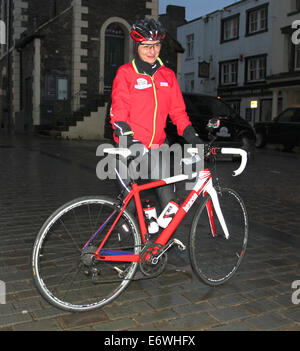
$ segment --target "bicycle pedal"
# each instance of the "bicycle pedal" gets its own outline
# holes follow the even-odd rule
[[[180,251],[184,251],[186,250],[186,246],[179,240],[175,238],[173,241],[174,241],[174,242],[177,246],[177,247]]]
[[[118,274],[119,278],[123,278],[124,274],[125,271],[124,271],[119,268],[115,266],[113,267]]]

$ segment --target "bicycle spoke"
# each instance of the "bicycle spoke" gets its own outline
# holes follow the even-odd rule
[[[58,214],[54,213],[45,224],[37,240],[34,251],[35,272],[34,277],[38,287],[46,299],[54,305],[68,311],[86,311],[94,309],[108,303],[122,292],[133,277],[137,267],[137,262],[121,262],[97,261],[94,255],[104,238],[108,239],[102,248],[104,252],[115,251],[130,252],[137,255],[141,248],[141,242],[137,228],[132,225],[133,221],[125,210],[108,237],[107,234],[118,214],[117,206],[110,201],[100,198],[88,198],[71,202],[60,209]],[[124,272],[124,277],[119,278],[120,270]],[[126,224],[126,231],[122,229],[122,224]],[[104,284],[100,290],[98,284]],[[86,244],[84,251],[80,249]],[[95,226],[99,228],[94,232]]]
[[[60,286],[61,286],[62,282],[65,282],[66,276],[67,275],[74,270],[75,267],[78,267],[78,263],[74,264],[74,265],[70,267],[69,271],[65,272],[60,278],[60,279],[56,285],[55,283],[56,289]],[[55,290],[54,288],[53,290]]]
[[[193,222],[190,239],[190,250],[192,267],[197,275],[206,283],[210,285],[217,285],[222,283],[229,279],[233,276],[241,262],[246,248],[248,233],[248,221],[245,206],[237,194],[233,191],[229,189],[223,189],[219,199],[221,208],[229,233],[228,239],[226,239],[225,234],[214,210],[211,211],[210,216],[206,210],[207,202],[211,200],[208,197],[198,211]],[[211,216],[213,216],[215,227],[215,236],[211,231]]]
[[[72,234],[70,233],[60,218],[60,221],[64,228],[67,233],[71,239],[74,245],[77,249],[80,253],[81,251],[81,249],[78,245],[73,238]]]
[[[76,271],[75,270],[75,275],[73,279],[72,278],[70,284],[71,284],[69,289],[66,289],[66,291],[62,298],[64,300],[65,300],[66,294],[70,291],[72,286],[73,286],[77,276],[78,276],[78,274],[80,270],[80,265],[78,265],[78,267]]]
[[[95,221],[94,228],[94,233],[97,229],[97,226],[99,218],[99,216],[100,216],[102,212],[103,206],[101,206]]]

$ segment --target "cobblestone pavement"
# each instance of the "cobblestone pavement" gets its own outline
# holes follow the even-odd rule
[[[238,272],[232,280],[216,288],[211,288],[198,281],[191,271],[187,254],[178,254],[175,249],[171,251],[166,271],[156,279],[132,282],[127,289],[115,302],[97,311],[77,314],[68,313],[50,306],[37,292],[32,279],[30,267],[30,257],[34,239],[43,222],[54,210],[65,202],[79,196],[98,194],[116,194],[117,190],[113,182],[97,180],[95,169],[99,160],[95,152],[98,142],[75,141],[61,141],[42,138],[16,137],[0,137],[0,280],[6,284],[6,304],[0,304],[0,330],[22,331],[27,330],[52,330],[137,331],[142,330],[157,331],[236,330],[300,330],[300,305],[292,304],[292,293],[300,300],[300,292],[292,288],[292,282],[300,279],[300,191],[300,156],[297,152],[285,153],[275,149],[259,150],[243,175],[235,178],[229,177],[237,162],[219,162],[218,171],[222,184],[231,185],[241,194],[248,208],[250,220],[249,244],[245,258]],[[192,212],[183,222],[175,235],[187,245]],[[179,188],[179,193],[183,193],[185,189]]]

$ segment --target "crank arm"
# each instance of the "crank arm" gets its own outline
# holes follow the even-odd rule
[[[177,245],[179,250],[183,251],[187,248],[186,247],[181,241],[177,239],[173,239],[173,241],[166,246],[159,254],[159,255],[153,258],[151,262],[154,265],[158,263],[160,257],[175,244]]]

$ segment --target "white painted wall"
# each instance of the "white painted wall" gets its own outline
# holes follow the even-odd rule
[[[267,54],[267,75],[271,74],[272,64],[271,57],[272,51],[273,1],[259,0],[243,0],[226,8],[207,15],[179,27],[177,33],[177,39],[186,50],[186,36],[190,34],[194,33],[194,59],[186,59],[186,52],[183,54],[182,61],[180,86],[184,91],[185,85],[184,79],[185,74],[194,74],[195,80],[195,92],[213,95],[216,95],[219,82],[219,62],[238,58],[242,55],[244,57],[263,54]],[[246,10],[262,5],[269,2],[268,17],[268,31],[263,33],[251,36],[245,36],[246,30]],[[231,41],[221,44],[221,20],[228,17],[240,13],[239,39]],[[205,61],[210,62],[210,79],[198,78],[198,62]],[[244,85],[245,60],[243,59],[238,66],[238,86]],[[286,2],[281,0],[274,0],[277,1]]]
[[[274,12],[272,32],[272,74],[277,74],[289,71],[288,70],[288,46],[287,37],[281,33],[281,28],[293,25],[291,24],[296,20],[300,20],[300,15],[299,13],[291,15],[287,15],[294,12],[295,8],[295,0],[273,0],[274,6]]]

